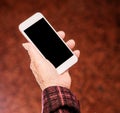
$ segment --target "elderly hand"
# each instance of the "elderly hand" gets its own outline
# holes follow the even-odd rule
[[[71,85],[71,78],[68,71],[64,72],[63,74],[59,75],[58,74],[55,68],[47,59],[43,58],[41,54],[39,54],[39,53],[36,49],[31,43],[24,43],[23,46],[28,52],[29,56],[30,56],[31,62],[30,67],[36,79],[36,80],[41,88],[43,90],[48,87],[53,86],[60,86],[65,87],[69,89]],[[70,40],[65,43],[67,44],[69,48],[73,49],[75,45],[75,44],[74,40]],[[61,38],[64,38],[65,37],[65,33],[63,31],[59,31],[58,34]],[[79,57],[80,53],[80,51],[79,50],[75,50],[74,52],[77,57]]]

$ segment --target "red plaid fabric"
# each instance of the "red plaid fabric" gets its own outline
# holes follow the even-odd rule
[[[43,113],[80,113],[80,109],[79,102],[69,89],[63,87],[57,86],[51,86],[53,87],[46,88],[43,92]]]

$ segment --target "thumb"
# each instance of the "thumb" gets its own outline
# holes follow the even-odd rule
[[[25,50],[27,50],[31,59],[32,60],[36,61],[37,59],[38,63],[40,60],[40,62],[44,62],[45,59],[40,53],[37,49],[37,48],[34,47],[31,43],[27,42],[28,43],[23,43],[22,46],[23,46]]]
[[[28,50],[28,44],[30,43],[23,43],[22,45],[25,50]]]

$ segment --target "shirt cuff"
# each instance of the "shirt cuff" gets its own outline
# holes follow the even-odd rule
[[[43,113],[47,113],[54,112],[59,109],[65,109],[72,112],[73,111],[75,113],[79,113],[80,111],[80,109],[79,102],[69,89],[65,88],[66,87],[57,86],[54,86],[46,88],[43,92]]]

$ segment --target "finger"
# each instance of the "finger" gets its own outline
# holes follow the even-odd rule
[[[78,50],[73,51],[73,52],[79,59],[80,53],[80,51]]]
[[[80,50],[76,50],[72,52],[75,54],[79,59],[80,54]]]
[[[57,33],[63,40],[65,37],[65,32],[63,31],[58,31]]]
[[[66,43],[69,48],[72,49],[75,47],[75,41],[72,39],[66,42]]]

